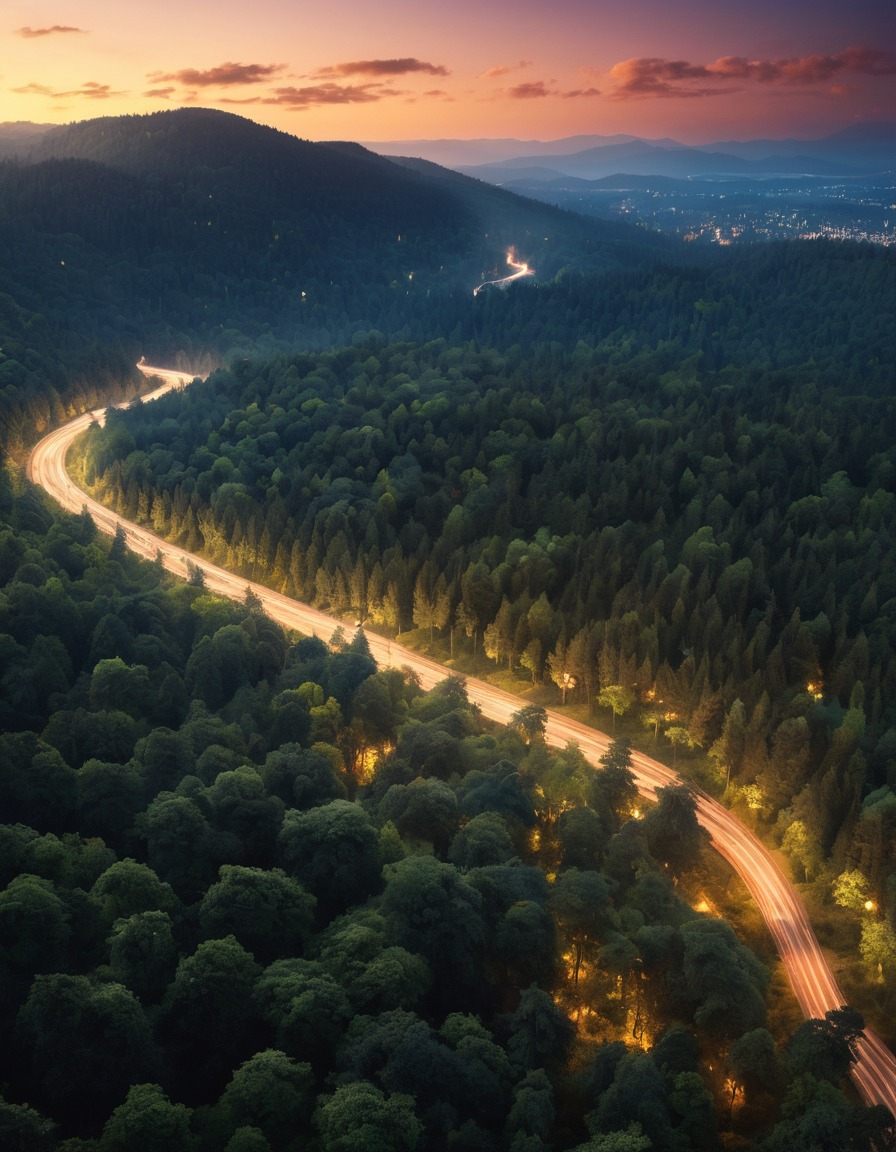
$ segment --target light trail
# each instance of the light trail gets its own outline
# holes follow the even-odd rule
[[[728,810],[699,789],[694,789],[699,822],[708,831],[713,847],[730,863],[754,898],[780,954],[799,1005],[807,1018],[823,1018],[826,1012],[846,1003],[818,944],[802,902],[769,850]],[[344,623],[312,607],[234,575],[170,543],[145,528],[126,521],[79,490],[65,469],[66,455],[73,441],[95,420],[103,420],[105,409],[85,414],[45,437],[34,449],[28,462],[27,477],[41,486],[66,509],[77,514],[86,507],[100,530],[112,535],[120,527],[131,550],[152,560],[160,553],[165,569],[185,579],[195,567],[203,573],[208,590],[242,601],[250,590],[258,597],[267,613],[284,627],[328,640]],[[866,1104],[883,1104],[896,1117],[896,1058],[872,1031],[867,1028],[858,1045],[858,1058],[850,1074]],[[452,671],[394,641],[367,632],[371,653],[380,667],[409,668],[427,691]],[[546,741],[556,748],[575,740],[590,764],[597,766],[612,737],[551,710],[547,710]],[[525,703],[521,698],[473,677],[463,677],[470,701],[478,705],[486,719],[505,724]],[[640,752],[632,752],[633,769],[640,792],[653,800],[659,788],[682,781],[670,768]],[[190,382],[189,374],[139,365],[147,376],[164,378],[165,384],[142,399],[148,401]]]
[[[514,259],[516,250],[510,249],[507,255],[507,265],[517,270],[505,277],[490,281],[483,282],[473,290],[473,295],[477,296],[482,289],[489,286],[503,288],[514,281],[523,277],[535,274],[526,262],[518,262]]]

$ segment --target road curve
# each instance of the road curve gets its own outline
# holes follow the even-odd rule
[[[707,795],[697,792],[697,815],[717,851],[733,866],[756,901],[784,962],[794,993],[806,1017],[822,1018],[826,1012],[842,1005],[845,1001],[820,949],[801,900],[768,850],[735,816]],[[28,479],[40,485],[67,510],[77,513],[86,508],[101,531],[113,534],[120,526],[132,551],[153,560],[161,553],[164,568],[183,578],[195,567],[203,572],[207,589],[234,599],[243,599],[248,589],[258,596],[268,614],[287,628],[329,639],[341,622],[315,609],[232,574],[170,543],[142,527],[124,520],[79,490],[66,472],[66,457],[72,442],[94,421],[103,421],[105,409],[87,413],[45,437],[32,451],[27,470]],[[853,1081],[867,1104],[884,1104],[896,1117],[896,1058],[870,1030],[865,1031],[852,1072]],[[381,667],[411,667],[426,690],[450,674],[450,670],[392,641],[368,632],[371,653]],[[595,766],[610,744],[611,737],[548,709],[546,740],[559,748],[574,740]],[[505,724],[522,705],[522,699],[476,678],[464,677],[468,694],[488,719]],[[680,780],[666,765],[635,751],[632,764],[640,791],[652,798],[658,788]],[[164,385],[142,398],[148,402],[172,388],[183,387],[192,379],[188,374],[140,365],[146,375],[164,379]]]
[[[512,273],[495,280],[483,282],[473,290],[473,296],[477,296],[482,289],[488,287],[494,287],[503,288],[517,279],[530,275],[534,275],[534,271],[526,262],[518,262],[514,260],[514,252],[512,248],[507,255],[507,264],[516,270]]]

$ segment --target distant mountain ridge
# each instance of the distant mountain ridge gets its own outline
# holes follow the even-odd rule
[[[23,148],[28,146],[46,132],[55,127],[55,125],[21,121],[0,122],[0,159],[6,158],[20,154]]]
[[[846,176],[876,173],[896,169],[896,122],[864,122],[817,139],[728,141],[692,146],[669,139],[650,140],[632,136],[578,136],[555,141],[454,140],[370,142],[367,146],[383,155],[414,154],[493,183],[503,183],[524,173],[526,179],[548,179],[566,176],[594,179],[620,174],[684,177],[713,174],[763,175],[808,173],[817,175]]]

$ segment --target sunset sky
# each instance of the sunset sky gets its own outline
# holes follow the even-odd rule
[[[861,120],[896,119],[896,20],[885,0],[800,0],[616,0],[377,0],[155,0],[138,4],[124,0],[9,0],[4,4],[0,69],[0,121],[58,122],[186,106],[222,107],[311,140],[502,137],[553,139],[580,133],[629,133],[693,143],[764,136],[820,136]]]

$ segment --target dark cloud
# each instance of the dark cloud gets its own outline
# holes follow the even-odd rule
[[[148,78],[155,81],[174,81],[190,87],[222,87],[261,83],[269,80],[285,68],[284,64],[275,64],[267,65],[226,62],[209,70],[185,69],[171,73],[150,73]]]
[[[601,95],[601,91],[593,86],[588,88],[572,90],[561,93],[562,98],[567,99],[585,98],[594,97]]]
[[[56,34],[85,34],[85,30],[72,26],[54,25],[49,27],[39,28],[23,27],[16,30],[16,35],[25,38],[38,38]]]
[[[653,97],[691,98],[727,94],[737,89],[717,86],[718,81],[737,81],[745,83],[793,85],[797,86],[827,83],[844,73],[875,76],[896,74],[896,54],[866,47],[850,47],[837,54],[757,60],[736,56],[726,56],[706,65],[660,58],[633,58],[616,64],[609,73],[616,86],[611,98],[618,100]]]
[[[371,76],[392,76],[419,73],[435,76],[446,76],[450,74],[448,68],[413,58],[398,58],[394,59],[378,59],[362,61],[344,62],[316,70],[315,75],[320,77],[364,75]]]

